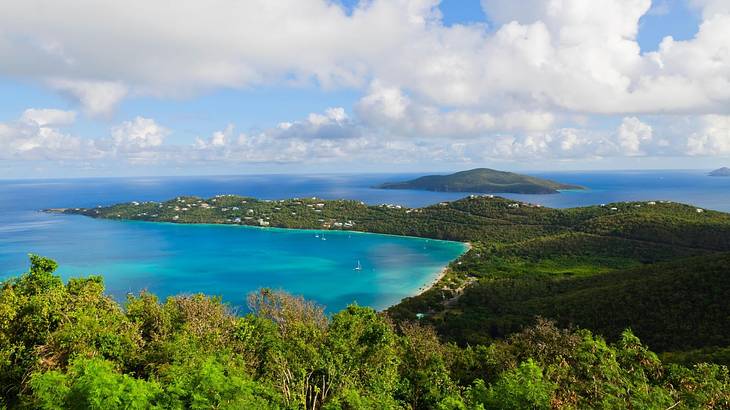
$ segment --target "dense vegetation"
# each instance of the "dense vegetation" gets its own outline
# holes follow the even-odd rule
[[[205,200],[192,197],[177,198],[167,202],[132,203],[92,209],[70,209],[61,211],[105,218],[189,223],[204,222],[272,226],[290,228],[341,229],[427,237],[472,242],[472,250],[451,264],[448,274],[432,289],[389,309],[390,316],[399,323],[417,320],[435,327],[443,339],[461,345],[490,344],[535,323],[535,316],[548,318],[565,327],[573,325],[589,329],[615,342],[628,327],[668,360],[689,363],[707,360],[730,365],[726,349],[730,347],[730,215],[670,202],[634,202],[558,210],[487,196],[474,196],[418,209],[390,205],[368,206],[359,202],[304,199],[265,201],[235,196],[221,196]]]
[[[730,378],[727,367],[713,364],[700,364],[689,367],[662,363],[630,330],[623,331],[613,344],[586,330],[562,330],[543,320],[501,341],[466,348],[441,341],[430,327],[406,321],[397,323],[367,307],[351,306],[328,317],[318,305],[292,296],[263,289],[249,296],[250,315],[236,316],[218,299],[200,295],[174,297],[160,303],[153,294],[130,295],[122,306],[106,295],[101,277],[76,278],[65,283],[53,273],[57,265],[53,261],[32,255],[29,272],[1,284],[0,300],[0,407],[51,409],[63,408],[104,409],[188,408],[253,409],[569,409],[602,408],[665,409],[730,408]]]
[[[406,189],[448,192],[502,193],[545,194],[551,194],[556,193],[560,190],[575,189],[584,189],[583,187],[561,183],[549,180],[508,172],[500,171],[484,168],[479,168],[447,175],[433,175],[421,177],[409,181],[385,183],[377,187],[383,189]]]
[[[730,254],[726,254],[617,270],[607,274],[583,275],[556,280],[546,276],[531,276],[520,278],[485,280],[472,286],[446,310],[432,317],[432,321],[442,333],[452,339],[474,343],[486,343],[495,338],[502,338],[532,323],[537,314],[556,320],[560,326],[576,325],[586,327],[612,340],[617,340],[627,326],[651,347],[662,352],[713,346],[730,346],[728,315],[730,311]],[[393,314],[400,308],[393,308]]]

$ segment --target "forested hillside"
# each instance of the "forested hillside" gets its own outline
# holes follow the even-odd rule
[[[704,363],[688,367],[664,364],[630,331],[623,331],[613,344],[587,330],[562,330],[543,320],[500,341],[465,348],[442,342],[432,328],[408,321],[396,323],[369,308],[353,306],[327,317],[320,306],[296,297],[263,289],[249,296],[250,315],[238,316],[215,298],[202,295],[180,296],[161,301],[151,294],[130,295],[122,305],[105,295],[102,277],[76,278],[64,283],[54,273],[56,262],[33,255],[28,273],[3,283],[0,293],[0,407],[43,409],[73,408],[84,409],[211,409],[574,409],[597,408],[673,409],[726,408],[730,405],[730,378],[727,367]]]
[[[327,201],[314,198],[268,201],[232,196],[208,198],[183,197],[160,203],[132,203],[92,209],[69,209],[56,211],[104,218],[191,223],[199,222],[254,225],[269,227],[352,230],[465,241],[472,242],[472,250],[451,264],[448,274],[432,289],[387,310],[397,322],[417,320],[435,326],[442,338],[462,345],[492,343],[535,323],[537,315],[557,321],[561,326],[576,326],[589,329],[615,342],[625,328],[630,328],[654,349],[684,361],[702,356],[720,360],[728,355],[712,355],[730,346],[730,272],[728,256],[730,249],[730,215],[687,205],[660,201],[620,203],[569,209],[552,209],[491,196],[475,196],[422,208],[408,208],[390,204],[370,206],[354,201]]]
[[[422,190],[446,192],[502,193],[549,194],[555,194],[558,190],[579,189],[585,188],[521,174],[484,168],[478,168],[470,170],[458,172],[448,175],[430,175],[417,178],[409,181],[393,182],[382,184],[376,187],[383,189],[401,189]]]

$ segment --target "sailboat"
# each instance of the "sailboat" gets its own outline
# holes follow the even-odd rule
[[[360,271],[362,270],[362,266],[360,262],[360,260],[358,260],[357,263],[356,267],[353,269],[356,271]]]

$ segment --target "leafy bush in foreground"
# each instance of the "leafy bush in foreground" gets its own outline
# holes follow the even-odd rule
[[[692,368],[664,364],[628,330],[614,345],[586,330],[561,330],[545,320],[494,344],[462,348],[441,342],[432,328],[410,323],[393,324],[388,317],[365,307],[352,306],[329,317],[315,304],[284,293],[262,290],[250,296],[251,315],[236,317],[219,299],[200,295],[172,297],[162,303],[149,293],[129,297],[123,307],[105,294],[101,277],[73,279],[64,284],[54,273],[56,263],[33,255],[30,271],[1,285],[0,306],[0,407],[25,408],[144,409],[148,408],[301,409],[417,409],[670,408],[681,409],[730,407],[730,378],[727,367],[710,364],[697,365]]]

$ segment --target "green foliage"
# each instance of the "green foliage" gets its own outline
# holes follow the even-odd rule
[[[76,409],[145,409],[154,407],[155,397],[161,393],[160,386],[156,383],[138,379],[125,374],[118,373],[111,362],[99,359],[81,359],[75,361],[70,365],[65,374],[55,370],[42,373],[34,373],[31,378],[29,386],[33,393],[28,399],[32,406],[45,409],[67,408]]]
[[[629,326],[654,348],[663,351],[683,351],[730,346],[730,335],[726,323],[730,286],[722,272],[730,247],[730,215],[669,202],[629,202],[569,209],[551,209],[491,196],[472,196],[456,201],[415,209],[392,205],[368,206],[360,202],[339,200],[329,201],[312,198],[270,201],[229,195],[210,198],[180,197],[164,202],[131,203],[92,209],[71,209],[63,211],[102,218],[189,223],[213,223],[294,228],[352,230],[465,241],[471,242],[474,248],[452,264],[446,276],[437,286],[390,309],[388,313],[397,322],[419,319],[435,327],[440,335],[461,345],[491,343],[534,323],[535,315],[555,320],[562,326],[576,325],[597,331],[612,341],[618,340],[621,331]],[[40,286],[52,286],[39,277]]]
[[[677,400],[682,406],[682,408],[692,409],[699,408],[730,408],[730,377],[727,366],[703,363],[696,365],[691,369],[675,365],[670,366],[668,380],[679,392]]]
[[[726,316],[730,309],[730,276],[726,274],[730,258],[730,253],[714,255],[648,265],[591,276],[555,279],[548,277],[525,277],[514,279],[485,279],[468,288],[444,315],[433,320],[441,333],[463,343],[485,343],[491,340],[504,337],[534,323],[535,316],[542,316],[557,320],[563,326],[576,325],[594,330],[612,340],[618,340],[624,328],[629,327],[652,347],[665,351],[710,346],[730,346],[730,331]]]
[[[402,338],[400,376],[397,394],[400,399],[414,409],[425,408],[434,408],[457,391],[456,385],[453,381],[449,370],[448,353],[447,348],[439,340],[434,329],[411,323],[402,323],[401,328]]]
[[[232,409],[268,409],[279,408],[281,400],[278,394],[272,387],[254,380],[240,365],[235,357],[194,357],[187,362],[173,365],[161,369],[157,374],[165,392],[159,400],[163,408],[176,408],[207,409],[211,408]]]
[[[199,295],[172,297],[162,303],[149,292],[129,297],[123,307],[105,295],[101,277],[71,279],[65,284],[53,272],[55,262],[33,256],[29,272],[4,283],[0,292],[0,408],[82,409],[148,408],[295,409],[448,409],[636,408],[730,408],[730,376],[726,366],[702,363],[689,368],[676,364],[666,365],[630,331],[621,331],[611,343],[587,330],[560,329],[544,319],[502,340],[466,347],[443,343],[433,327],[411,322],[393,323],[386,315],[355,305],[327,317],[320,306],[296,296],[264,289],[250,296],[251,315],[235,316],[220,299]],[[685,272],[673,265],[660,265],[681,276]],[[723,258],[711,255],[718,266],[728,266]],[[650,281],[654,275],[639,269],[640,277]],[[710,263],[701,258],[709,273],[717,276]],[[629,282],[643,293],[649,291],[636,282]],[[689,276],[700,286],[707,285],[696,276]],[[595,275],[579,280],[597,280]]]
[[[529,359],[528,361],[521,363],[517,368],[504,372],[493,386],[483,394],[475,394],[472,400],[476,399],[478,403],[484,404],[486,408],[503,410],[538,409],[549,409],[551,398],[556,386],[544,377],[542,370],[533,360]]]
[[[557,193],[558,189],[584,189],[579,186],[562,184],[549,180],[508,172],[500,171],[484,168],[479,168],[447,175],[433,175],[421,177],[410,181],[382,184],[378,188],[387,189],[409,189],[435,191],[450,192],[510,193],[539,194]]]

